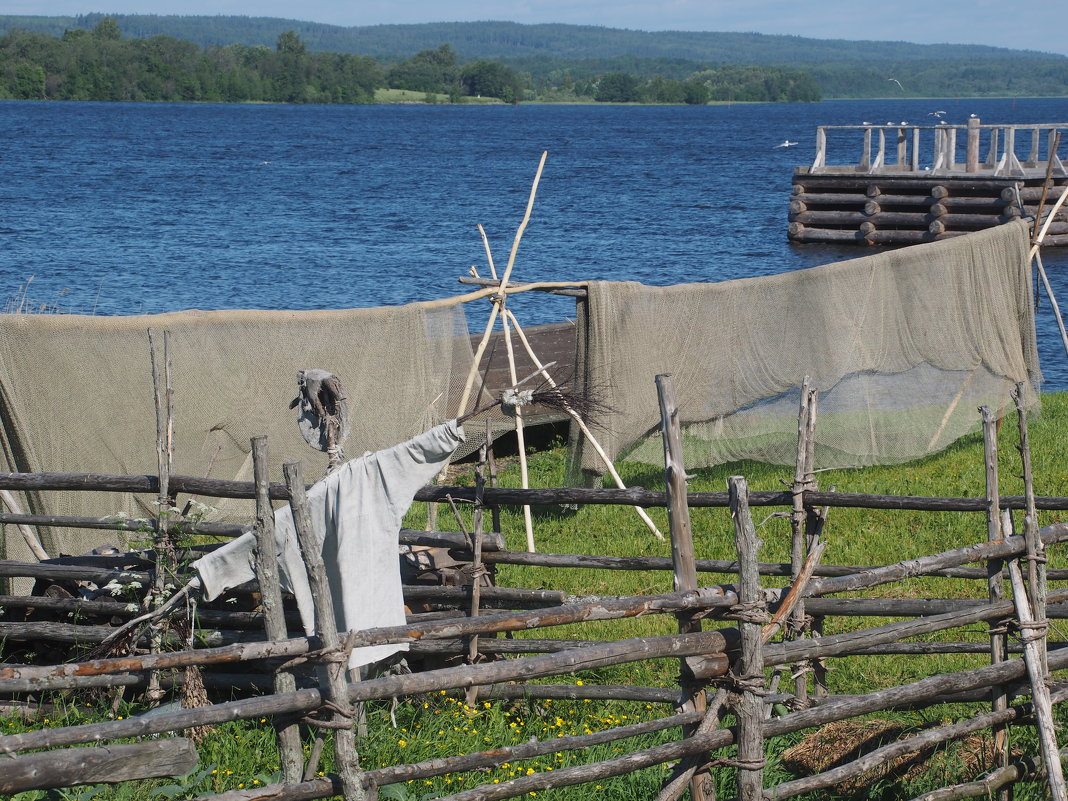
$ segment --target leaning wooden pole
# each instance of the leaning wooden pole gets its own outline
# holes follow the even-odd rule
[[[762,627],[767,618],[758,571],[758,557],[760,544],[748,506],[748,485],[742,476],[733,476],[728,479],[735,540],[739,562],[739,622],[741,651],[734,677],[739,697],[734,703],[740,727],[737,742],[737,788],[739,801],[759,801],[763,798],[764,737],[763,733],[765,676],[762,649]]]
[[[483,497],[485,486],[485,468],[491,434],[491,424],[487,421],[486,441],[480,447],[478,462],[475,471],[475,481],[476,493],[473,514],[471,543],[472,559],[471,569],[472,573],[471,600],[468,617],[474,618],[480,615],[480,606],[482,578],[486,571],[482,558],[482,539],[484,524],[484,514]],[[468,661],[473,664],[479,660],[478,642],[478,635],[473,635],[468,642]],[[470,687],[466,695],[466,703],[473,708],[478,699],[478,687]]]
[[[1023,632],[1024,654],[1032,689],[1033,702],[1041,752],[1053,801],[1068,801],[1061,761],[1057,743],[1050,691],[1045,670],[1042,647],[1046,634],[1046,624],[1044,620],[1036,621],[1028,602],[1024,581],[1018,561],[1014,559],[1009,562],[1009,571],[1019,624]]]
[[[513,269],[520,242],[530,219],[539,183],[547,156],[547,151],[542,153],[529,196],[523,220],[517,230],[507,264],[499,285],[493,288],[471,294],[481,297],[496,295],[504,295],[507,291],[507,285]],[[478,367],[492,333],[495,321],[500,309],[500,304],[493,303],[488,321],[473,360],[457,410],[458,415],[465,415],[475,379],[478,373]]]
[[[987,505],[987,542],[995,542],[1002,539],[998,470],[996,419],[987,406],[979,407],[983,426]],[[999,559],[990,559],[988,563],[988,591],[990,602],[996,603],[1004,600],[1004,581],[1002,576],[1003,562]],[[1007,656],[1007,638],[1003,624],[996,623],[990,627],[990,651],[992,664],[1003,662]],[[1000,767],[1009,765],[1010,751],[1007,726],[999,725],[993,728],[995,748]],[[1008,708],[1008,696],[1003,686],[994,686],[992,690],[992,711],[1001,712]],[[998,793],[1002,801],[1008,801],[1008,791],[1002,790]]]
[[[586,440],[592,446],[619,490],[627,488],[614,465],[583,419],[570,405],[565,402],[564,408],[569,417],[576,423]],[[517,333],[529,357],[550,387],[556,389],[558,385],[534,351],[513,313],[506,309],[505,314]],[[647,513],[640,507],[634,507],[639,516],[656,537],[661,540],[665,539],[663,535]]]
[[[50,558],[37,536],[27,524],[16,524],[27,546],[35,558],[39,561],[44,561]],[[12,493],[7,490],[0,489],[0,506],[5,506],[15,515],[23,515],[22,509]]]
[[[294,525],[307,571],[314,605],[316,631],[322,644],[321,659],[326,665],[327,684],[324,695],[334,712],[328,727],[334,730],[335,765],[341,779],[345,801],[363,801],[369,797],[362,780],[353,727],[355,712],[348,701],[345,677],[348,652],[342,648],[336,625],[332,597],[322,556],[322,544],[312,525],[309,515],[301,462],[286,462],[282,467],[290,491]]]
[[[517,405],[514,411],[514,425],[516,436],[520,469],[521,485],[523,489],[529,489],[529,475],[525,442],[524,425],[522,407]],[[506,313],[502,319],[511,386],[515,387],[518,383],[519,379],[517,372],[510,325]],[[530,505],[522,505],[522,511],[528,552],[536,552],[531,509]],[[498,302],[503,309],[506,303],[506,294],[502,292]]]
[[[687,481],[682,449],[679,412],[671,376],[664,374],[655,377],[661,414],[661,426],[665,463],[665,481],[668,494],[668,510],[675,592],[697,589],[697,575],[691,523],[687,498]],[[690,662],[683,658],[680,662],[680,683],[687,698],[681,711],[705,712],[707,704],[702,681],[697,678]],[[698,771],[691,780],[691,794],[694,801],[704,801],[715,797],[714,786],[707,771]],[[683,634],[702,631],[701,620],[691,615],[679,614],[679,632]],[[694,730],[692,726],[685,730],[689,734]]]
[[[170,334],[164,330],[161,344],[157,346],[156,333],[151,327],[148,331],[151,359],[154,404],[156,417],[156,444],[159,485],[157,500],[157,523],[153,543],[155,554],[155,568],[151,590],[146,595],[144,601],[146,612],[162,604],[169,577],[176,569],[174,550],[169,534],[169,519],[171,512],[170,476],[173,471],[173,421],[171,367],[169,348]],[[164,696],[155,672],[150,674],[146,697],[155,704]],[[150,649],[154,653],[161,651],[162,635],[158,624],[153,626]]]
[[[797,428],[797,444],[794,479],[791,485],[792,510],[791,515],[791,570],[793,581],[797,582],[802,572],[806,556],[806,530],[807,514],[804,503],[804,494],[809,488],[809,459],[812,452],[809,442],[814,427],[810,421],[814,399],[814,393],[810,386],[810,376],[805,376],[801,384]],[[794,665],[795,685],[794,694],[803,703],[808,699],[810,666],[806,664]],[[805,635],[806,623],[803,600],[797,605],[790,619],[789,635],[793,638],[801,638]]]
[[[254,529],[257,543],[256,549],[255,570],[260,589],[267,638],[271,641],[282,641],[288,638],[281,593],[274,526],[273,510],[268,495],[268,468],[267,437],[262,435],[251,439],[256,497],[256,520]],[[303,755],[298,725],[293,722],[276,726],[281,765],[286,783],[293,784],[300,782],[303,777]],[[283,670],[276,673],[274,684],[275,693],[293,693],[296,689],[296,680],[291,672]]]
[[[1018,447],[1020,452],[1025,490],[1024,537],[1027,543],[1027,574],[1032,610],[1037,620],[1046,621],[1047,590],[1047,561],[1045,547],[1039,530],[1029,443],[1027,413],[1023,403],[1024,384],[1022,382],[1016,385],[1013,397],[1017,412],[1020,443]],[[1046,648],[1044,639],[1041,648],[1043,665],[1046,661]]]

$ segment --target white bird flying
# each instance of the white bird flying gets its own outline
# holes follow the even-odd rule
[[[794,146],[798,144],[798,142],[788,140],[784,140],[784,142],[780,144],[775,146],[775,148],[784,148]]]
[[[890,77],[892,78],[888,78],[888,81],[896,83],[901,91],[904,91],[903,87],[898,79],[894,78]]]

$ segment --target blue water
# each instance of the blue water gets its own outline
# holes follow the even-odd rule
[[[862,248],[788,244],[785,234],[792,167],[812,160],[816,125],[932,121],[927,112],[946,109],[949,123],[962,123],[974,112],[986,123],[1068,122],[1068,99],[1027,100],[894,100],[697,107],[518,107],[194,105],[1,102],[0,110],[0,305],[33,275],[29,297],[69,312],[108,314],[150,313],[193,308],[315,309],[393,304],[444,297],[467,291],[455,280],[473,265],[488,275],[478,222],[486,229],[498,269],[502,270],[524,211],[541,151],[549,154],[512,277],[517,280],[631,279],[660,284],[765,275],[863,255]],[[1047,390],[1068,390],[1068,365],[1047,302],[1039,308],[1039,335]],[[574,311],[567,298],[537,296],[509,301],[525,325],[564,319]],[[1048,251],[1045,261],[1058,296],[1068,307],[1068,251]],[[775,149],[785,139],[802,144]],[[483,307],[471,319],[484,320]]]

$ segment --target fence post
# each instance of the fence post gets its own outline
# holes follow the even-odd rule
[[[663,374],[655,377],[661,414],[661,427],[665,458],[665,472],[672,557],[674,569],[674,590],[679,591],[697,589],[697,575],[687,494],[687,481],[682,449],[678,407],[671,376]],[[706,710],[706,699],[702,682],[695,673],[691,662],[683,658],[680,662],[680,684],[687,699],[683,705],[684,710],[702,712]],[[698,771],[691,781],[691,794],[694,801],[705,801],[714,797],[714,790],[708,771]],[[678,615],[680,633],[698,632],[702,628],[701,621],[690,614],[683,613]],[[693,727],[689,727],[684,731],[688,737]]]
[[[988,407],[982,405],[979,409],[983,424],[987,506],[987,537],[989,543],[1002,539],[999,489],[996,420]],[[994,603],[1004,600],[1003,559],[990,559],[988,563],[988,593],[990,601]],[[1007,636],[1002,622],[995,622],[990,628],[990,651],[992,664],[1005,661],[1007,653]],[[993,728],[995,751],[1001,767],[1009,765],[1010,750],[1007,726],[1001,724]],[[992,710],[997,713],[1008,708],[1008,696],[1004,686],[996,685],[992,688]],[[1003,789],[998,791],[1000,801],[1008,801],[1010,791]]]
[[[767,618],[759,579],[758,558],[760,545],[749,509],[747,481],[739,475],[728,478],[731,513],[739,562],[739,622],[741,652],[734,681],[741,694],[734,704],[740,725],[737,740],[737,784],[739,801],[757,801],[762,798],[764,755],[763,734],[765,677],[762,647],[762,627]]]
[[[327,676],[326,699],[335,709],[330,728],[334,729],[335,762],[341,781],[345,801],[359,801],[374,796],[374,792],[368,793],[361,779],[353,725],[354,711],[348,701],[345,677],[348,652],[341,645],[336,626],[332,599],[322,555],[322,545],[309,519],[302,466],[300,462],[287,462],[282,466],[290,493],[294,527],[299,541],[309,580],[314,607],[316,631],[321,641]]]
[[[259,583],[264,614],[266,635],[271,641],[285,640],[288,636],[284,615],[278,569],[273,510],[269,496],[267,437],[262,435],[251,439],[256,497],[256,520],[254,530],[257,543],[255,564],[256,576]],[[281,766],[286,784],[298,784],[303,779],[303,756],[298,724],[290,723],[276,726]],[[275,675],[274,692],[280,694],[296,691],[296,680],[289,671],[280,671]]]
[[[156,608],[163,602],[169,577],[177,571],[177,560],[169,530],[169,520],[172,503],[170,487],[170,477],[173,466],[173,394],[170,349],[170,332],[164,329],[162,339],[162,353],[158,352],[155,329],[149,328],[148,332],[156,418],[156,443],[159,484],[157,500],[157,530],[153,538],[153,548],[155,552],[155,568],[152,587],[145,597],[144,604],[146,611]],[[158,703],[164,695],[159,682],[159,674],[153,670],[149,675],[146,697],[153,704]],[[150,644],[150,652],[157,653],[162,650],[162,632],[158,623],[153,628]]]
[[[804,506],[804,491],[814,489],[813,469],[816,402],[818,393],[810,387],[810,379],[806,375],[801,386],[801,395],[799,405],[797,452],[794,481],[791,485],[792,503],[791,525],[792,529],[791,560],[791,572],[793,580],[797,581],[805,561],[807,552],[816,544],[807,535],[810,531],[817,539],[819,528],[815,521],[810,521],[808,513]],[[803,602],[799,602],[790,619],[789,634],[795,638],[804,636],[806,624]],[[800,664],[796,667],[795,694],[799,701],[805,702],[808,698],[808,666]],[[821,669],[820,680],[825,680]]]

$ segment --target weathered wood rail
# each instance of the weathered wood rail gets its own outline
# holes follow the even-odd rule
[[[1045,693],[1050,671],[1068,668],[1068,646],[1047,641],[1046,621],[1068,616],[1068,587],[1047,587],[1046,581],[1068,579],[1068,571],[1044,569],[1045,546],[1068,541],[1068,523],[1037,529],[1036,509],[1068,509],[1068,498],[1034,498],[1026,442],[1026,417],[1019,411],[1027,493],[1020,498],[999,495],[995,470],[985,498],[928,498],[819,492],[810,468],[812,426],[799,424],[799,467],[788,492],[755,493],[736,476],[725,493],[688,493],[681,455],[672,451],[673,397],[665,380],[662,394],[668,490],[532,490],[424,488],[421,500],[468,497],[477,504],[611,503],[669,508],[672,558],[512,552],[494,532],[402,532],[410,543],[433,542],[474,563],[615,570],[672,570],[677,591],[658,595],[601,598],[565,597],[561,593],[503,587],[405,587],[408,601],[435,600],[442,610],[410,616],[406,625],[341,633],[339,640],[287,636],[295,616],[276,618],[284,633],[264,636],[266,609],[203,610],[198,614],[202,643],[194,648],[140,630],[132,639],[164,648],[49,664],[0,663],[0,695],[14,697],[113,687],[148,688],[151,675],[164,693],[182,684],[160,671],[197,666],[238,668],[232,685],[251,692],[235,700],[144,716],[0,736],[0,788],[7,792],[185,773],[194,757],[189,740],[179,736],[102,750],[73,747],[128,738],[146,738],[229,721],[271,718],[278,722],[280,749],[287,748],[282,731],[297,716],[319,715],[327,726],[349,728],[354,703],[463,689],[483,699],[550,698],[638,701],[670,710],[624,727],[360,771],[351,737],[335,740],[340,774],[317,778],[298,752],[284,785],[212,795],[212,800],[374,798],[381,785],[490,769],[509,762],[678,728],[678,738],[653,748],[634,744],[623,756],[474,787],[447,797],[454,799],[508,798],[622,775],[649,766],[676,762],[661,790],[661,801],[676,799],[689,787],[694,798],[706,797],[729,769],[740,799],[786,798],[835,786],[886,762],[983,731],[1028,724],[1042,734],[1041,757],[1000,768],[979,783],[953,788],[954,797],[968,797],[1044,771],[1055,798],[1063,791],[1049,709],[1068,698],[1068,687],[1054,682]],[[881,747],[825,772],[766,787],[763,770],[767,739],[882,710],[923,709],[938,703],[988,703],[992,693],[1004,702]],[[820,565],[827,508],[836,506],[951,511],[977,516],[975,543],[887,566]],[[832,695],[816,666],[827,660],[861,655],[990,653],[990,645],[961,632],[989,622],[991,639],[1002,636],[1006,620],[1027,634],[984,666],[854,695]],[[337,661],[353,647],[407,643],[413,655],[466,657],[470,663],[348,683],[336,672],[328,684],[270,689],[270,677],[252,671],[265,666],[295,671]],[[0,621],[4,649],[25,639],[99,643],[137,612],[115,601],[7,596],[0,599],[7,615],[30,608],[113,618],[102,622]],[[121,587],[154,580],[155,556],[146,553],[44,563],[0,562],[0,576],[85,581]],[[838,597],[924,576],[992,581],[1004,575],[1012,578],[1013,598],[991,597],[984,586],[972,598]],[[550,677],[649,659],[672,659],[680,664],[678,687],[542,683]],[[0,474],[0,488],[40,491],[70,489],[159,493],[155,477]],[[750,506],[789,506],[798,520],[798,558],[787,564],[761,562]],[[698,560],[690,533],[689,508],[727,509],[739,560]],[[258,498],[258,519],[264,519],[269,497],[290,499],[298,515],[303,504],[299,484],[267,486],[167,476],[171,491]],[[846,630],[813,638],[792,622],[802,600],[805,622],[847,617]],[[622,637],[608,642],[578,636],[585,623],[616,620]],[[678,633],[627,635],[629,621],[672,614],[659,630]],[[2,523],[85,526],[84,518],[6,516]],[[738,745],[729,768],[707,768],[711,751]],[[268,572],[236,592],[242,597],[276,579]],[[1025,511],[1019,536],[999,510]],[[789,577],[785,587],[762,588],[759,576]],[[728,584],[706,585],[700,575],[739,576]],[[242,534],[244,526],[208,527],[215,536]],[[719,716],[728,708],[738,717],[738,727],[722,727]],[[570,625],[569,637],[542,635],[541,629]],[[892,622],[865,628],[865,616],[897,618]],[[996,431],[984,426],[989,452],[996,454]],[[788,688],[779,680],[793,673],[804,678]],[[529,635],[512,640],[485,636],[510,632]],[[814,395],[805,414],[815,420]]]
[[[929,241],[997,225],[1019,217],[1040,215],[1044,198],[1052,202],[1068,183],[1068,173],[1059,155],[1060,133],[1068,124],[984,125],[974,117],[966,125],[893,123],[852,126],[819,126],[816,135],[816,152],[812,165],[795,168],[789,218],[789,239],[798,242],[851,242],[865,244],[907,244]],[[1051,246],[1068,246],[1068,216],[1062,211],[1052,220],[1044,242]],[[832,163],[830,151],[856,153],[859,140],[859,154]]]

